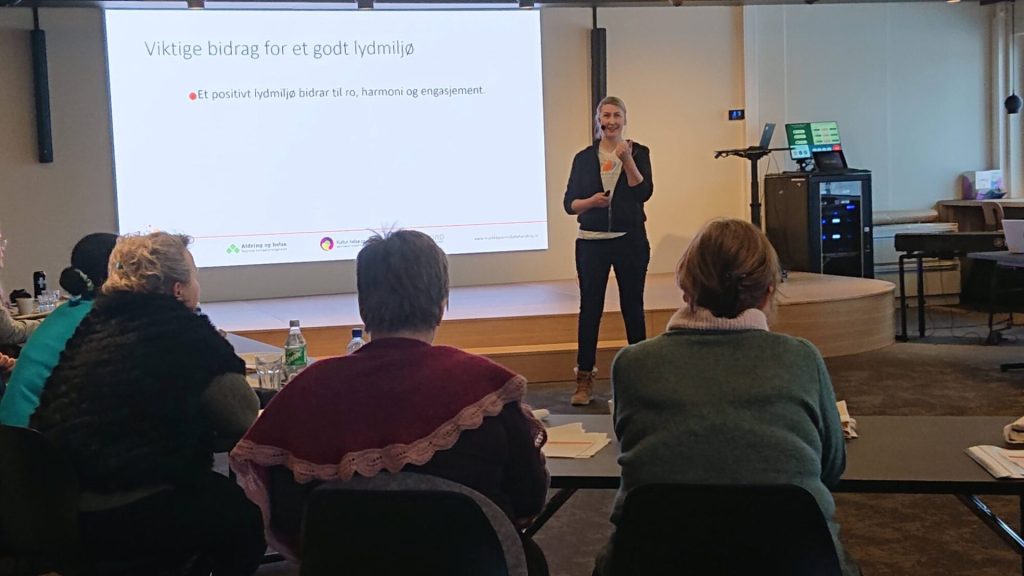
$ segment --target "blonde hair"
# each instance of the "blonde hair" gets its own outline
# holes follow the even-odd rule
[[[173,294],[175,283],[190,283],[194,270],[188,251],[188,247],[192,240],[189,236],[159,232],[144,235],[130,235],[120,237],[110,256],[107,281],[102,288],[104,295],[119,291]]]
[[[692,311],[699,307],[707,309],[716,317],[734,318],[749,308],[761,308],[767,297],[770,312],[774,303],[773,296],[781,274],[781,270],[776,252],[763,232],[744,220],[722,218],[713,220],[705,224],[687,248],[677,267],[676,278]]]
[[[612,105],[622,109],[624,124],[627,116],[627,111],[625,103],[621,98],[614,96],[605,96],[596,106],[594,118],[595,124],[595,139],[600,139],[602,134],[600,118],[601,108],[606,105]]]

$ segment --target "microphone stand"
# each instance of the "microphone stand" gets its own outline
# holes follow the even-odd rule
[[[765,156],[774,151],[787,151],[791,148],[753,148],[737,150],[720,150],[715,152],[715,159],[730,156],[736,156],[749,160],[751,164],[751,185],[751,201],[750,205],[751,211],[751,222],[760,229],[761,227],[761,208],[759,182],[758,161]]]

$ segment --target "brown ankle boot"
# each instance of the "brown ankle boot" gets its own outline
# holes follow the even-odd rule
[[[576,381],[577,387],[575,392],[570,399],[573,406],[584,406],[590,404],[592,400],[593,387],[596,370],[586,371],[576,370]]]

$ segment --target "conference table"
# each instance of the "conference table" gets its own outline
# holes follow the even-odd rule
[[[1002,437],[1002,428],[1013,418],[998,416],[858,416],[856,420],[859,438],[846,441],[847,466],[840,482],[832,492],[906,494],[948,494],[956,497],[1021,557],[1024,575],[1024,539],[984,504],[979,495],[1017,495],[1020,525],[1024,527],[1024,480],[997,480],[965,454],[966,447],[987,444],[1006,447]],[[556,490],[538,517],[525,532],[533,536],[579,489],[618,489],[620,480],[619,449],[612,427],[612,417],[606,415],[551,415],[544,422],[550,427],[579,421],[588,432],[605,432],[612,442],[591,458],[547,458],[547,466],[551,476],[551,488]],[[227,337],[238,352],[276,352],[281,348],[229,333]]]
[[[847,466],[840,483],[832,492],[907,494],[947,494],[955,496],[1017,553],[1022,556],[1022,574],[1024,574],[1024,539],[984,504],[978,495],[1017,495],[1020,519],[1024,527],[1024,480],[997,480],[963,451],[970,446],[987,444],[1006,447],[1002,437],[1002,428],[1013,418],[981,416],[857,416],[858,439],[847,440]],[[533,535],[579,489],[618,489],[621,472],[617,460],[619,450],[609,415],[551,415],[545,423],[550,427],[579,421],[587,432],[606,432],[612,442],[594,456],[586,459],[547,458],[547,466],[551,476],[551,488],[557,490],[527,533]]]

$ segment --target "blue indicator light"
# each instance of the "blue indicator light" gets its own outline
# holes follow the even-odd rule
[[[837,240],[841,239],[841,234],[833,234],[832,237],[832,239]]]

